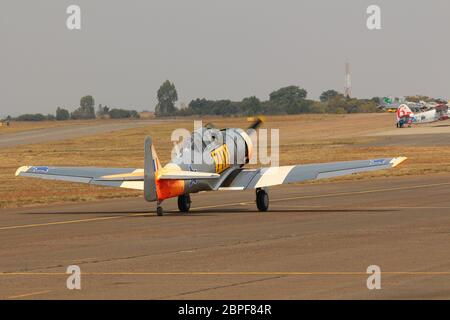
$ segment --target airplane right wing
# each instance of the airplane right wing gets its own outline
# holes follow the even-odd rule
[[[314,164],[299,165],[289,166],[271,167],[255,169],[244,169],[231,176],[220,186],[219,190],[236,190],[253,189],[285,184],[325,178],[330,178],[350,174],[391,168],[395,167],[407,159],[404,157],[398,157],[396,158],[385,158],[369,160],[364,160],[341,162]]]

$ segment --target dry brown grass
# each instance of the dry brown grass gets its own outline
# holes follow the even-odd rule
[[[170,135],[173,129],[182,127],[192,131],[193,123],[191,119],[169,123],[157,123],[150,126],[131,129],[81,138],[36,145],[19,146],[0,150],[0,204],[1,208],[46,204],[61,202],[86,201],[99,199],[141,196],[140,192],[70,183],[21,178],[14,175],[15,170],[22,165],[89,166],[116,167],[143,167],[143,142],[146,135],[152,135],[159,156],[164,163],[169,160],[171,148]],[[450,172],[450,147],[371,147],[363,144],[376,138],[372,137],[368,138],[363,136],[392,127],[392,115],[386,114],[364,115],[316,115],[268,117],[265,128],[280,128],[280,164],[285,165],[292,164],[352,160],[405,155],[410,159],[395,170],[387,170],[343,177],[339,179],[360,179],[375,177],[424,174],[442,172]],[[216,119],[204,119],[203,124],[212,121],[219,127],[246,127],[248,123],[245,118],[220,118]]]

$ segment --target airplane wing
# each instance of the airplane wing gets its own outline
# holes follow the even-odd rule
[[[143,190],[143,181],[144,169],[125,168],[108,168],[86,167],[60,167],[38,166],[22,166],[16,172],[16,176],[20,176],[37,178],[51,180],[56,180],[91,184],[105,186],[126,188],[130,189]],[[116,178],[107,178],[112,176]]]
[[[86,167],[59,167],[37,166],[22,166],[16,172],[16,176],[20,176],[38,178],[50,180],[56,180],[91,184],[104,186],[117,187],[139,190],[143,190],[144,173],[144,169],[126,168],[108,168]],[[221,176],[215,173],[183,171],[169,171],[161,173],[157,178],[162,179],[187,180],[194,179],[215,179]]]
[[[244,169],[226,179],[223,184],[219,187],[219,190],[239,190],[260,188],[303,181],[335,177],[350,174],[376,170],[386,169],[395,167],[407,159],[404,157],[398,157],[396,158],[384,158],[378,159],[328,163],[273,167],[254,169]]]

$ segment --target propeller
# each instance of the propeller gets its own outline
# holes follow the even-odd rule
[[[206,123],[204,126],[205,128],[210,129],[216,129],[216,125],[215,127],[214,123],[208,122],[210,123]]]
[[[249,132],[251,130],[256,130],[265,122],[265,118],[261,116],[256,116],[258,117],[253,117],[247,118],[247,121],[252,121],[252,124],[247,128],[247,132]]]
[[[254,117],[248,117],[247,120],[248,121],[253,123],[247,128],[247,132],[249,132],[251,130],[257,130],[265,121],[265,117],[261,116],[258,116]],[[211,129],[218,129],[215,125],[215,124],[211,122],[204,124],[204,128]]]

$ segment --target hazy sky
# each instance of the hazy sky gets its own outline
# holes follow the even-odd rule
[[[450,38],[450,0],[417,1],[405,0],[291,0],[133,0],[129,1],[95,0],[48,0],[42,1],[2,0],[0,6],[0,117],[28,112],[53,113],[58,105],[74,110],[83,94],[92,94],[98,102],[113,107],[132,107],[139,110],[153,109],[156,102],[156,91],[166,78],[175,83],[179,96],[179,101],[188,103],[193,98],[228,99],[238,100],[253,95],[265,100],[273,89],[292,84],[304,87],[312,98],[317,98],[324,89],[334,88],[342,92],[344,83],[344,65],[346,58],[351,62],[353,95],[359,97],[386,95],[424,94],[439,97],[450,97]],[[366,8],[371,4],[377,4],[381,7],[382,30],[370,31],[366,28]],[[68,30],[66,26],[66,8],[73,3],[81,7],[81,30]]]

